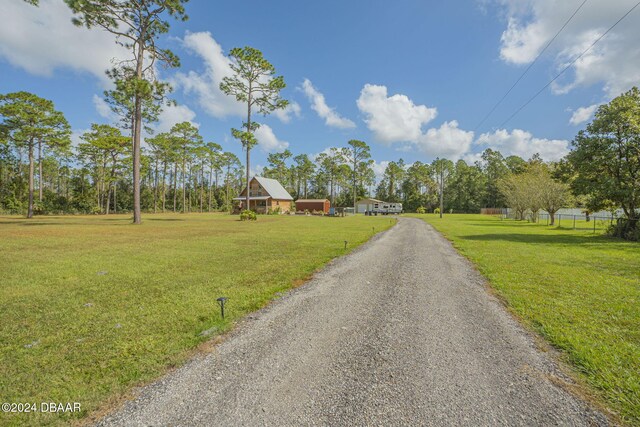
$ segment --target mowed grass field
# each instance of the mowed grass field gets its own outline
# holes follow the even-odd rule
[[[281,292],[299,283],[328,261],[349,251],[396,222],[386,217],[354,216],[343,218],[288,216],[260,216],[256,223],[240,222],[237,216],[218,214],[144,215],[142,226],[131,225],[129,215],[94,216],[38,217],[32,220],[0,216],[0,402],[30,403],[51,402],[80,402],[83,412],[74,414],[0,414],[0,424],[40,425],[66,423],[105,407],[135,385],[151,380],[186,359],[199,344],[226,330],[240,317],[263,306]],[[223,322],[215,299],[220,296],[229,297]]]
[[[640,425],[640,244],[610,238],[590,231],[556,228],[480,215],[447,215],[442,219],[432,214],[415,216],[422,218],[450,239],[456,248],[476,265],[515,314],[557,348],[613,410],[630,424]]]

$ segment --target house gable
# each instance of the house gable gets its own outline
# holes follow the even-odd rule
[[[293,201],[293,198],[277,180],[273,179],[256,176],[251,179],[249,188],[251,192],[250,197],[270,197],[275,200],[284,200]],[[246,187],[239,196],[241,197],[246,197]]]

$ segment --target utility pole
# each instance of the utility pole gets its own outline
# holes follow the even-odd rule
[[[443,203],[444,181],[444,167],[443,161],[441,161],[438,156],[435,162],[437,169],[439,166],[440,170],[440,174],[439,172],[440,178],[440,204],[439,215],[441,219],[443,216],[443,210],[444,206]]]
[[[440,218],[444,217],[443,216],[443,209],[444,207],[443,202],[444,182],[444,171],[443,164],[441,164],[440,167],[441,168],[440,173]]]

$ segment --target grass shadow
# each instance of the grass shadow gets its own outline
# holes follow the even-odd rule
[[[0,222],[0,223],[11,224],[22,226],[38,226],[57,225],[73,225],[73,223],[67,222],[34,222],[27,220],[23,221],[25,222]]]
[[[496,221],[482,221],[472,222],[470,221],[465,223],[465,225],[480,227],[512,227],[520,225],[527,225],[530,223],[524,222],[518,222]]]
[[[578,245],[596,245],[605,241],[613,244],[617,243],[623,245],[628,243],[621,240],[601,235],[590,235],[580,236],[576,235],[546,234],[505,233],[503,234],[490,233],[492,234],[484,234],[460,236],[462,240],[485,241],[503,241],[519,243],[534,244]]]

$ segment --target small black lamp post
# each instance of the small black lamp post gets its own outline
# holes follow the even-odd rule
[[[219,304],[221,309],[221,316],[224,321],[224,305],[228,298],[226,297],[221,297],[216,299]]]

